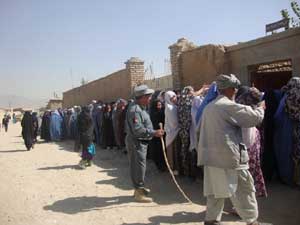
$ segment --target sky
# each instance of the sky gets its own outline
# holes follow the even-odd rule
[[[138,57],[145,61],[145,68],[152,63],[155,74],[163,74],[165,65],[164,61],[169,58],[169,46],[176,42],[179,38],[184,37],[197,45],[214,44],[231,44],[247,41],[265,36],[265,25],[281,19],[280,9],[289,8],[289,0],[221,0],[217,1],[199,0],[0,0],[0,95],[16,95],[31,98],[52,98],[55,91],[61,97],[63,92],[79,85],[82,78],[91,81],[125,68],[124,62],[131,57]]]

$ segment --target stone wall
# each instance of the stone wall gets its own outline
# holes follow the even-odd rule
[[[105,77],[88,83],[79,87],[75,88],[63,93],[63,107],[71,107],[75,105],[85,105],[91,103],[92,100],[113,101],[119,97],[126,98],[129,94],[128,86],[129,82],[126,69],[115,72]]]
[[[134,86],[142,84],[144,83],[145,76],[144,69],[144,61],[143,61],[136,57],[132,57],[132,58],[125,62],[126,66],[127,76],[128,74],[129,84],[130,92],[131,94]]]
[[[90,82],[84,85],[70,90],[63,93],[63,108],[70,107],[77,105],[85,105],[91,103],[92,100],[100,100],[105,102],[109,102],[117,100],[118,98],[122,98],[126,99],[131,98],[133,87],[137,84],[144,83],[144,62],[136,57],[132,57],[132,58],[125,62],[126,68],[118,71],[99,79]]]
[[[284,32],[279,33],[268,36],[244,43],[232,46],[226,48],[227,68],[230,73],[237,74],[243,83],[250,84],[250,74],[249,67],[260,64],[265,63],[270,63],[276,61],[292,59],[293,75],[300,76],[300,28],[296,29],[290,29]]]
[[[187,85],[191,85],[196,89],[205,83],[209,83],[214,80],[216,76],[222,73],[232,73],[237,75],[244,85],[245,84],[250,85],[250,72],[249,68],[254,65],[290,59],[292,62],[293,76],[300,76],[300,28],[294,28],[286,31],[261,38],[256,39],[251,41],[230,46],[216,45],[211,44],[198,47],[185,39],[180,39],[173,45],[169,46],[172,68],[172,74],[174,82],[174,88],[182,88]]]
[[[173,76],[171,75],[168,75],[164,76],[152,79],[145,80],[144,84],[145,83],[149,88],[156,90],[164,90],[162,91],[169,90],[173,90]]]
[[[205,45],[189,51],[183,52],[180,59],[182,77],[181,78],[181,89],[185,86],[190,85],[197,89],[204,83],[208,84],[215,80],[215,77],[221,73],[226,72],[224,68],[225,58],[225,51],[224,46],[218,45]]]
[[[176,43],[170,46],[169,47],[170,51],[171,67],[172,74],[173,78],[173,87],[174,89],[178,89],[182,88],[182,77],[183,77],[181,65],[181,54],[185,51],[191,50],[192,49],[196,49],[194,48],[198,47],[191,42],[184,38],[180,38]]]

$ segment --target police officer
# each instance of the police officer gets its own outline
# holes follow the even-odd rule
[[[151,99],[151,96],[154,92],[154,90],[148,88],[147,85],[142,85],[134,87],[134,93],[135,101],[129,105],[128,110],[126,116],[126,147],[129,154],[130,168],[130,172],[133,185],[135,190],[134,195],[135,200],[139,202],[152,202],[152,199],[146,196],[151,191],[145,188],[144,183],[145,174],[146,168],[146,161],[147,149],[149,141],[154,137],[161,137],[165,134],[163,130],[154,130],[150,117],[146,110],[147,107]]]

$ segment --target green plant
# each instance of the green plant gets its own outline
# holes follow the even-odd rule
[[[295,15],[295,17],[291,16],[290,15],[287,9],[285,9],[281,10],[281,12],[282,18],[291,20],[290,21],[290,23],[292,27],[299,27],[300,25],[300,10],[299,3],[295,0],[291,0],[290,3],[291,8],[293,12]]]

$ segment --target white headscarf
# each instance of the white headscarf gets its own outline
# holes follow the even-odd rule
[[[179,130],[178,119],[177,111],[177,107],[170,99],[177,95],[172,91],[167,91],[165,94],[165,123],[166,141],[166,145],[167,147],[173,142],[177,135]]]

